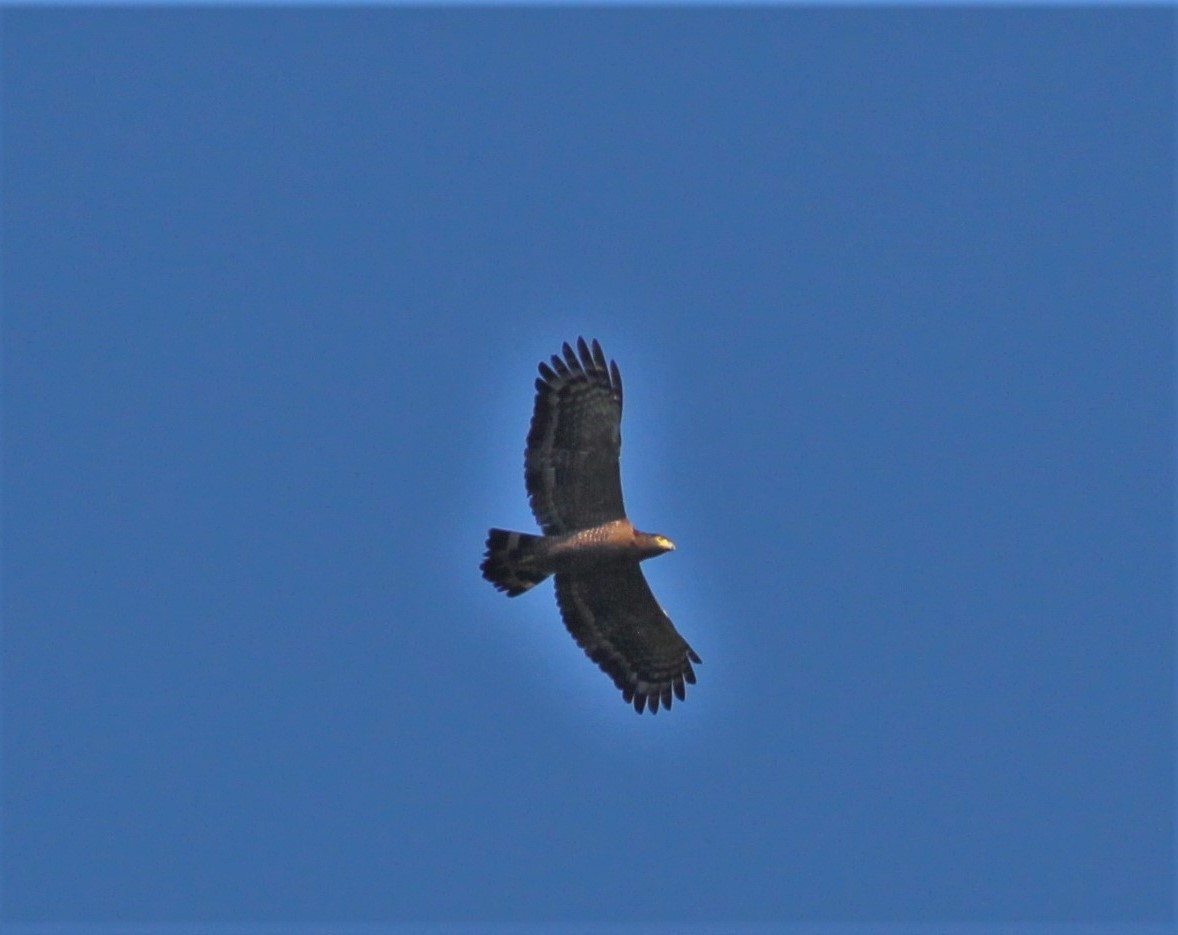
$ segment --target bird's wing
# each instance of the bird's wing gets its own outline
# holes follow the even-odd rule
[[[661,706],[670,708],[674,697],[685,698],[685,684],[697,681],[691,664],[702,661],[677,631],[654,597],[637,561],[618,561],[603,564],[585,572],[557,573],[555,581],[556,596],[566,627],[588,656],[611,677],[627,702],[631,702],[639,713],[647,707],[655,714]]]
[[[620,478],[620,425],[622,409],[622,383],[616,363],[607,361],[597,340],[590,346],[580,337],[575,350],[565,342],[562,356],[553,355],[550,364],[540,363],[534,410],[525,451],[525,483],[534,517],[546,534],[558,534],[590,527],[625,517]]]

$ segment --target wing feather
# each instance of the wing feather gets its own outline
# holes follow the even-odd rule
[[[579,337],[576,350],[566,342],[562,347],[562,355],[553,355],[548,363],[539,363],[534,411],[525,451],[525,482],[533,515],[546,534],[558,534],[587,528],[625,517],[620,478],[620,426],[622,407],[621,377],[615,362],[608,362],[597,340],[590,345]]]
[[[677,631],[658,603],[637,563],[619,561],[578,573],[557,573],[555,580],[557,601],[567,629],[589,657],[612,679],[627,701],[640,713],[647,707],[654,714],[662,707],[671,708],[673,698],[685,699],[685,685],[696,681],[692,664],[702,661]]]

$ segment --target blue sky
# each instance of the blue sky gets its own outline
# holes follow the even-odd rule
[[[1161,932],[1174,920],[1174,576],[1175,14],[1172,10],[450,9],[7,10],[2,19],[3,142],[3,922],[28,924],[614,924],[649,931],[822,923],[1147,926]],[[478,577],[486,527],[530,528],[521,465],[536,363],[579,335],[599,339],[626,379],[623,484],[635,523],[674,538],[679,550],[645,566],[657,596],[704,661],[685,704],[639,718],[565,634],[548,585],[510,602]]]

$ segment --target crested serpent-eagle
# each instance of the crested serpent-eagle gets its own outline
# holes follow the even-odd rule
[[[696,683],[692,664],[701,662],[655,599],[638,563],[675,548],[667,537],[637,531],[625,514],[620,479],[620,426],[623,398],[621,377],[615,361],[607,362],[599,342],[578,339],[575,351],[567,342],[549,364],[540,362],[534,409],[525,451],[525,482],[531,509],[544,535],[490,529],[481,570],[485,579],[513,598],[554,574],[556,598],[567,629],[592,661],[596,662],[639,713],[671,707],[673,698],[685,699],[685,683]]]

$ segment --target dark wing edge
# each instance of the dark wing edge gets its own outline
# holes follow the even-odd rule
[[[581,336],[574,347],[565,342],[560,355],[552,355],[550,363],[539,363],[534,409],[525,450],[525,482],[532,513],[546,534],[556,534],[589,527],[625,517],[620,478],[620,425],[623,399],[621,377],[615,361],[608,361],[597,339],[590,344]]]
[[[695,684],[696,678],[692,663],[701,664],[700,658],[677,631],[653,595],[639,565],[631,562],[618,562],[581,573],[559,573],[554,580],[557,600],[566,627],[587,656],[606,673],[638,713],[648,710],[656,715],[660,707],[670,709],[674,699],[685,700],[686,684]]]

